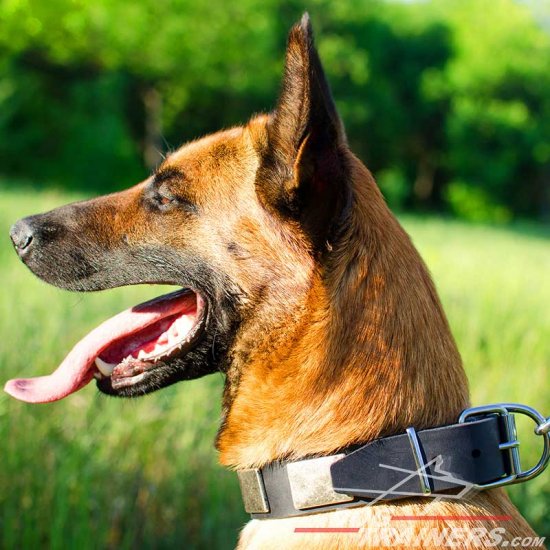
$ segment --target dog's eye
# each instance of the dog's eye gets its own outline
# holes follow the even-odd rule
[[[189,212],[196,213],[196,206],[184,199],[155,191],[149,196],[150,203],[151,201],[158,210],[163,211],[172,210],[172,208],[178,208]]]
[[[157,207],[164,208],[171,205],[175,203],[175,199],[169,196],[163,195],[158,192],[154,192],[151,196],[152,201]]]
[[[161,205],[167,205],[173,202],[175,200],[164,196],[158,195],[157,199],[156,197],[157,202]]]

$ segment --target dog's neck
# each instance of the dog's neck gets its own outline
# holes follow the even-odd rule
[[[331,253],[332,262],[321,275],[313,275],[308,290],[302,294],[280,327],[265,327],[259,347],[257,332],[248,340],[245,366],[237,359],[228,373],[226,392],[227,409],[217,442],[222,464],[236,468],[257,467],[278,459],[294,459],[317,454],[330,454],[348,446],[402,431],[409,426],[421,428],[452,422],[468,402],[467,383],[456,346],[427,269],[405,233],[387,208],[369,172],[357,159],[351,157],[354,200],[346,232],[334,243]],[[258,347],[250,351],[252,339]]]

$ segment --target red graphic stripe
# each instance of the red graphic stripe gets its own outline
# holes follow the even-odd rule
[[[404,521],[423,521],[436,520],[459,521],[472,521],[476,520],[485,521],[509,521],[513,519],[511,515],[421,515],[415,516],[399,515],[395,515],[391,517],[392,521],[406,520]]]
[[[349,528],[341,527],[343,528],[320,527],[296,527],[294,530],[295,533],[357,533],[361,528]]]
[[[390,517],[392,521],[437,521],[441,520],[450,521],[509,521],[513,519],[511,515],[418,515],[414,516],[404,515],[395,515]],[[296,527],[294,530],[295,533],[358,533],[361,528],[357,527]]]

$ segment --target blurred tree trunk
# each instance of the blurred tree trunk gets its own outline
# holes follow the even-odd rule
[[[145,122],[145,132],[143,144],[143,153],[145,165],[151,170],[155,168],[160,163],[163,158],[162,147],[163,149],[162,126],[162,97],[159,91],[153,86],[148,86],[144,91],[142,95],[144,108]]]
[[[548,164],[542,171],[539,177],[540,185],[540,198],[538,212],[538,216],[540,220],[547,223],[550,222],[550,167]]]
[[[420,156],[417,166],[416,178],[414,183],[413,190],[416,199],[421,203],[425,204],[431,201],[434,189],[434,183],[435,169],[434,162],[428,154]]]

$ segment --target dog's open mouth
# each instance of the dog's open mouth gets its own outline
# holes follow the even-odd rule
[[[162,364],[174,357],[183,355],[191,349],[203,331],[206,317],[206,303],[200,294],[188,289],[184,289],[156,298],[125,311],[102,323],[76,344],[61,364],[51,375],[27,379],[12,379],[5,385],[5,391],[17,399],[31,403],[44,403],[59,400],[87,385],[95,377],[102,383],[109,382],[112,388],[116,390],[139,384],[154,370],[157,364]]]

